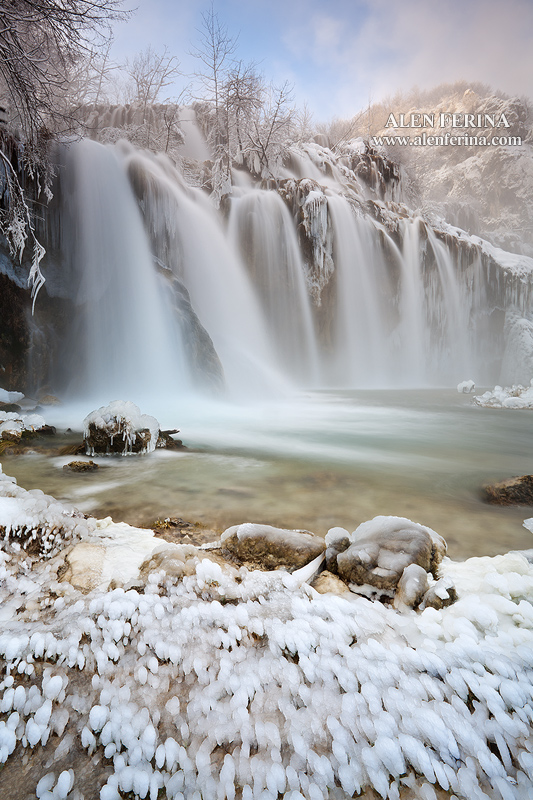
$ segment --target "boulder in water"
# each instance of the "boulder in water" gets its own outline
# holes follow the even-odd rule
[[[73,461],[63,466],[63,470],[75,472],[80,473],[94,471],[99,469],[99,466],[94,461],[90,460],[91,461]]]
[[[484,493],[484,498],[488,503],[500,505],[533,505],[533,475],[520,476],[492,484],[488,484],[483,487]]]
[[[152,452],[157,445],[160,429],[159,423],[154,417],[141,413],[139,408],[130,401],[114,401],[107,406],[103,406],[86,417],[84,421],[84,441],[87,454],[93,456],[97,454],[107,454],[116,453],[120,454],[145,453]]]

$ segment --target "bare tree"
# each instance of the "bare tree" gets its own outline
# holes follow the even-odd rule
[[[131,61],[126,61],[126,72],[132,81],[128,99],[132,102],[137,103],[145,112],[147,107],[159,102],[166,102],[169,98],[162,98],[161,93],[164,88],[172,84],[176,78],[181,75],[180,66],[177,56],[169,55],[167,47],[158,53],[148,46],[144,51],[139,52]]]
[[[48,145],[53,134],[71,130],[73,120],[65,110],[63,95],[68,86],[71,71],[81,53],[89,51],[109,37],[111,22],[128,16],[120,10],[121,0],[8,0],[3,0],[0,5],[0,104],[9,110],[9,122],[0,131],[0,192],[2,199],[2,213],[0,217],[0,231],[5,237],[12,254],[20,258],[28,237],[34,241],[34,255],[30,278],[34,295],[43,281],[39,266],[43,253],[35,235],[29,201],[22,188],[21,177],[24,171],[33,179],[37,192],[50,196],[51,170],[48,155]]]
[[[198,30],[200,38],[199,44],[191,50],[191,54],[201,62],[203,68],[195,74],[203,90],[201,99],[211,102],[214,106],[218,129],[216,133],[220,136],[223,131],[223,88],[227,81],[229,71],[232,66],[232,57],[236,50],[238,37],[233,37],[229,34],[226,26],[221,23],[211,4],[210,10],[202,15],[202,27]]]
[[[64,95],[65,101],[65,113],[92,104],[96,104],[109,101],[109,95],[113,86],[112,76],[120,67],[110,59],[111,40],[104,47],[90,50],[81,54],[74,63],[69,73],[69,82],[67,90]]]
[[[292,87],[287,81],[280,87],[269,86],[266,97],[247,133],[247,146],[246,151],[248,163],[253,170],[264,178],[275,177],[276,171],[287,145],[296,138],[297,122],[296,111],[293,104]]]
[[[263,77],[257,72],[255,63],[245,64],[241,61],[236,61],[227,72],[226,79],[221,91],[221,95],[225,117],[225,124],[228,136],[228,148],[233,158],[242,159],[245,150],[246,136],[246,131],[249,121],[254,118],[262,106],[265,90]]]

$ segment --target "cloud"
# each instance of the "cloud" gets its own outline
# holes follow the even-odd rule
[[[316,67],[328,70],[331,77],[330,102],[339,105],[339,113],[355,112],[370,95],[374,101],[399,90],[414,87],[429,88],[438,84],[463,79],[471,82],[479,81],[511,94],[530,94],[532,90],[531,79],[533,72],[533,3],[529,0],[507,0],[505,5],[498,0],[403,0],[399,3],[388,0],[357,0],[348,6],[340,0],[329,3],[327,15],[311,4],[306,22],[288,30],[284,40],[295,58],[300,55],[304,44],[307,59]]]

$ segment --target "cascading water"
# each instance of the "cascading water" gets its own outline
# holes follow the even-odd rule
[[[480,258],[471,258],[462,273],[447,244],[420,218],[397,214],[393,224],[378,221],[358,184],[343,184],[347,165],[330,166],[321,185],[319,163],[326,152],[316,148],[298,160],[298,171],[311,163],[313,178],[285,178],[277,189],[260,189],[251,175],[239,182],[225,212],[217,211],[205,191],[190,186],[165,156],[153,156],[126,144],[111,149],[87,140],[72,145],[63,182],[65,226],[76,282],[76,317],[63,361],[72,389],[85,396],[139,398],[141,385],[170,397],[194,390],[194,363],[199,360],[233,396],[263,395],[292,387],[333,386],[368,388],[454,384],[471,375],[491,379],[499,358],[479,341],[488,325],[481,319],[489,291]]]
[[[309,296],[306,285],[304,271],[293,221],[287,208],[277,193],[253,190],[232,201],[229,225],[230,240],[241,253],[257,289],[266,317],[271,339],[274,343],[278,360],[289,374],[295,376],[301,384],[316,385],[319,379],[318,362],[318,352]]]
[[[328,197],[328,211],[334,234],[334,247],[333,254],[337,277],[337,317],[334,368],[331,378],[337,385],[350,386],[384,386],[389,382],[388,333],[390,323],[387,321],[385,304],[387,276],[376,228],[370,220],[355,216],[349,201],[343,197],[332,195]]]
[[[115,153],[110,149],[88,140],[83,140],[70,148],[67,172],[72,183],[73,204],[69,201],[70,231],[74,274],[77,282],[76,303],[78,307],[71,343],[74,356],[79,361],[70,368],[73,372],[71,388],[74,392],[101,398],[125,397],[136,400],[145,390],[172,394],[189,386],[189,374],[184,360],[180,336],[156,272],[139,210],[126,176]]]
[[[398,376],[399,385],[427,385],[427,374],[428,352],[430,345],[426,323],[426,302],[423,283],[420,244],[420,227],[423,221],[419,218],[401,222],[402,250],[399,255],[400,275],[398,304],[399,314],[399,323],[396,331],[397,341],[397,351],[402,370]]]

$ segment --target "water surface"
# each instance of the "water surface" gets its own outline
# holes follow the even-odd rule
[[[181,401],[166,407],[141,409],[158,417],[164,426],[179,426],[188,451],[160,451],[145,457],[110,457],[96,459],[102,468],[98,472],[79,475],[61,469],[72,457],[32,455],[3,458],[4,473],[14,475],[25,488],[37,487],[92,514],[148,526],[155,518],[177,517],[220,530],[232,524],[250,521],[305,528],[322,535],[335,524],[354,530],[358,524],[379,514],[405,516],[433,528],[448,540],[449,553],[454,559],[533,547],[533,535],[521,526],[524,519],[533,515],[533,507],[501,508],[482,503],[480,489],[484,482],[533,473],[533,413],[518,410],[484,409],[473,406],[470,398],[450,390],[311,392],[282,402],[247,405]],[[72,410],[56,408],[54,423],[73,424]]]

